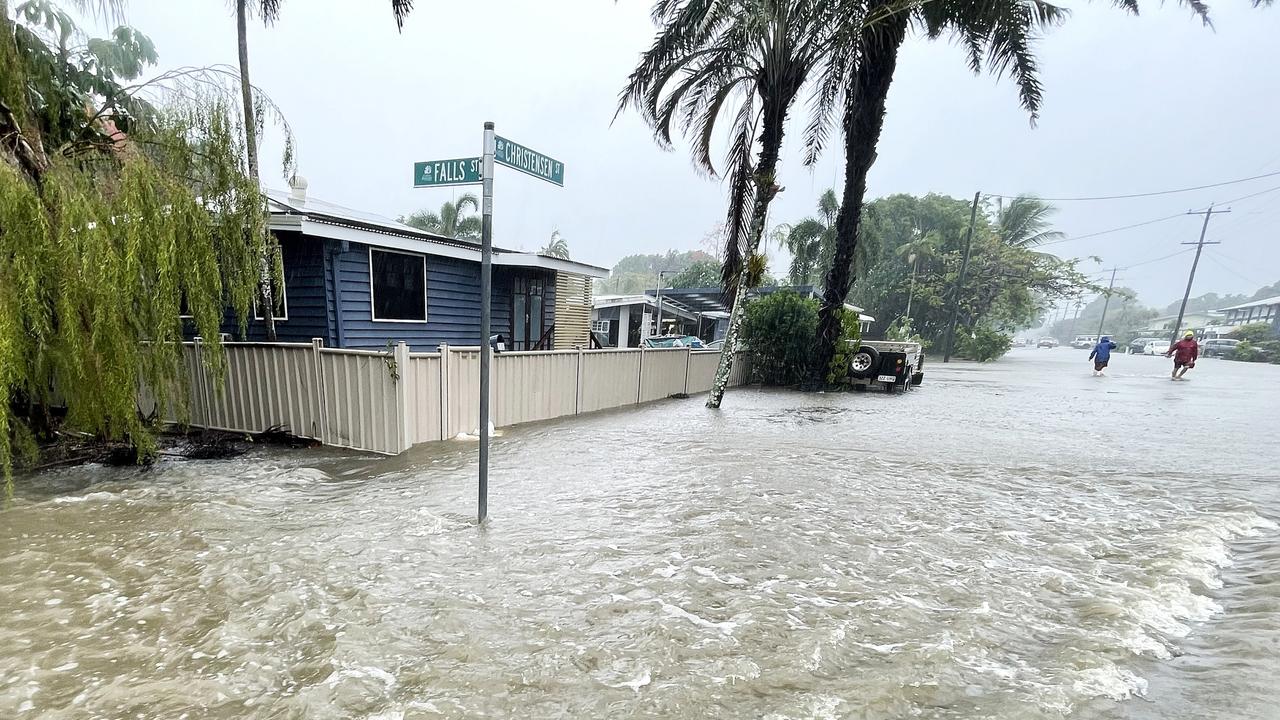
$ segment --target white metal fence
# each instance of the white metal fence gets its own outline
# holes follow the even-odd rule
[[[190,381],[187,386],[188,415],[191,426],[242,432],[261,432],[275,426],[329,445],[396,455],[417,443],[442,440],[478,432],[479,347],[451,348],[443,344],[437,353],[411,353],[404,343],[387,352],[327,349],[317,340],[310,344],[224,343],[227,370],[220,384],[203,368],[201,343],[187,343],[184,348]],[[498,427],[561,417],[710,390],[721,353],[678,348],[501,353],[493,357],[490,397],[492,422]],[[730,385],[742,385],[747,375],[744,355],[736,363]],[[172,409],[161,412],[169,421],[179,420]]]

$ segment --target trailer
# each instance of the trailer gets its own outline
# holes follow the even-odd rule
[[[854,390],[864,391],[869,387],[879,387],[888,392],[905,391],[923,384],[925,355],[923,348],[919,343],[888,341],[861,341],[857,345],[850,361],[848,381]]]

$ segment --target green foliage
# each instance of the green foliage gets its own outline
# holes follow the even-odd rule
[[[862,233],[879,250],[851,292],[851,302],[871,309],[876,316],[910,320],[913,335],[918,335],[925,344],[940,347],[950,320],[954,302],[960,303],[959,325],[988,327],[1006,334],[1034,325],[1053,301],[1094,288],[1071,262],[1026,247],[1040,237],[1052,237],[1052,230],[1025,218],[1015,223],[1009,217],[1010,205],[1003,215],[979,212],[973,238],[971,255],[961,295],[954,297],[970,216],[970,201],[932,194],[922,197],[894,195],[868,203]],[[911,301],[911,313],[907,316],[908,297]]]
[[[860,346],[861,334],[861,324],[857,313],[846,308],[840,308],[841,334],[831,361],[827,369],[826,380],[829,385],[836,385],[847,379],[853,355]]]
[[[422,210],[416,211],[408,216],[399,218],[400,222],[423,231],[433,233],[444,237],[474,240],[479,239],[482,231],[482,219],[475,215],[466,216],[467,210],[478,211],[480,207],[478,197],[473,193],[464,193],[455,201],[445,201],[438,212]]]
[[[1280,337],[1274,327],[1266,323],[1256,323],[1240,327],[1231,333],[1230,338],[1242,340],[1228,355],[1229,359],[1248,362],[1261,362],[1280,363]]]
[[[1230,338],[1249,342],[1255,344],[1259,344],[1278,339],[1276,330],[1269,323],[1255,323],[1247,325],[1241,326],[1230,333]]]
[[[900,342],[914,342],[922,344],[926,349],[931,346],[919,334],[915,332],[911,319],[905,316],[900,317],[888,326],[884,333],[885,340]]]
[[[614,266],[609,278],[596,282],[595,293],[600,294],[637,294],[656,287],[659,271],[680,272],[699,262],[718,262],[715,257],[706,252],[697,250],[681,252],[671,250],[663,254],[637,254],[624,257]],[[663,287],[670,287],[676,275],[667,274],[664,278]],[[720,284],[718,277],[712,286]]]
[[[981,362],[985,362],[997,359],[1007,353],[1012,348],[1012,337],[985,326],[978,326],[966,332],[961,329],[957,329],[957,351],[960,356]]]
[[[558,230],[554,230],[548,244],[538,251],[544,255],[568,260],[570,256],[567,242],[562,236]]]
[[[794,385],[804,380],[809,368],[816,331],[818,302],[790,291],[779,291],[747,303],[741,331],[741,340],[752,354],[752,373],[757,381],[774,385]]]
[[[1068,343],[1077,335],[1097,335],[1099,324],[1102,320],[1102,311],[1106,306],[1106,316],[1102,334],[1110,335],[1115,342],[1123,345],[1143,335],[1142,331],[1147,328],[1158,314],[1157,310],[1144,306],[1137,301],[1135,292],[1127,287],[1115,288],[1108,305],[1105,295],[1101,295],[1081,307],[1078,319],[1073,312],[1064,319],[1052,322],[1043,334],[1057,338],[1061,343]]]
[[[694,262],[669,280],[670,288],[698,288],[719,287],[721,272],[721,263],[713,259],[705,259]]]
[[[247,175],[238,108],[218,97],[202,96],[149,109],[146,123],[133,122],[127,136],[117,131],[129,116],[123,94],[103,105],[77,105],[67,98],[93,98],[124,90],[107,84],[133,73],[153,55],[149,43],[130,30],[93,46],[92,68],[50,61],[77,32],[40,2],[41,31],[22,32],[8,17],[0,17],[0,76],[20,78],[18,95],[4,95],[14,114],[1,120],[15,127],[0,145],[0,468],[8,478],[18,448],[30,446],[27,408],[43,409],[65,400],[68,426],[109,439],[130,439],[144,457],[155,445],[137,410],[139,389],[144,383],[159,403],[181,407],[185,377],[181,346],[184,302],[195,331],[206,339],[204,357],[216,374],[223,369],[219,330],[225,307],[231,305],[244,325],[253,301],[266,234],[264,208],[255,181]],[[14,138],[39,139],[24,145]]]

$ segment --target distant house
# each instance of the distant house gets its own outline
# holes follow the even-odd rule
[[[1218,311],[1226,317],[1219,324],[1234,327],[1258,323],[1269,324],[1280,331],[1280,296],[1277,296],[1229,307]]]
[[[1185,329],[1190,329],[1197,332],[1197,335],[1209,336],[1204,333],[1209,329],[1218,325],[1223,322],[1223,315],[1218,311],[1187,312],[1182,321],[1182,328],[1175,328],[1174,325],[1179,317],[1175,314],[1156,317],[1148,321],[1147,327],[1138,331],[1139,336],[1163,336],[1176,330],[1180,332]]]
[[[378,215],[357,211],[308,197],[304,180],[290,192],[268,191],[269,227],[280,244],[284,275],[283,311],[275,321],[278,341],[305,342],[321,337],[329,348],[382,349],[389,342],[405,341],[416,351],[433,351],[439,344],[480,345],[480,243],[434,235]],[[511,350],[543,350],[589,344],[590,279],[608,276],[606,269],[552,257],[495,248],[492,257],[491,332],[504,335]],[[265,340],[265,324],[256,317],[249,327],[249,340]],[[233,322],[224,331],[239,334]]]
[[[593,330],[608,335],[612,347],[638,347],[643,339],[655,335],[679,334],[697,336],[708,342],[722,339],[727,331],[729,311],[719,287],[652,290],[637,295],[603,295],[595,298],[591,317]],[[806,297],[819,298],[817,291],[812,286],[762,286],[749,291],[748,300],[785,290],[796,292]],[[875,318],[862,314],[862,309],[846,304],[846,308],[858,313],[865,334]]]

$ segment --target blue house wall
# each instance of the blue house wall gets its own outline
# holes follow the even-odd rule
[[[426,255],[427,281],[427,322],[374,321],[372,317],[368,245],[351,242],[345,246],[339,241],[279,231],[287,304],[287,319],[275,322],[278,342],[309,342],[314,338],[322,338],[328,347],[380,350],[388,343],[407,342],[415,352],[434,351],[439,344],[480,345],[480,263],[435,255]],[[544,279],[543,329],[551,328],[555,320],[555,272],[548,270],[494,265],[492,279],[491,332],[511,338],[512,293],[515,277]],[[251,319],[246,337],[241,336],[233,314],[228,313],[222,330],[238,340],[265,341],[265,322]]]

